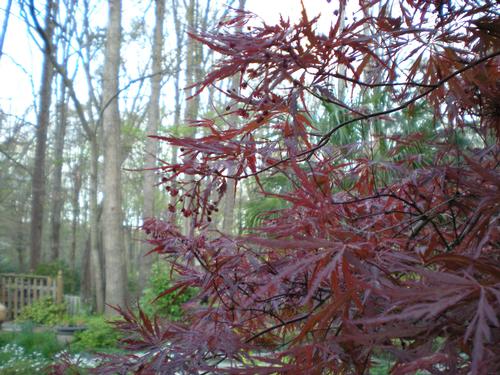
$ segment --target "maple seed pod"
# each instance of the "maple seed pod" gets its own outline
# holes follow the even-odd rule
[[[207,217],[207,221],[210,222],[212,221],[211,217]]]
[[[173,205],[169,204],[168,206],[168,210],[173,213],[174,211],[175,213],[175,207]]]
[[[171,187],[170,186],[166,186],[165,189],[166,191],[170,191]]]
[[[173,197],[177,196],[179,192],[177,189],[171,189],[170,191],[170,195]]]
[[[168,180],[168,178],[164,177],[162,177],[162,182],[167,182]]]

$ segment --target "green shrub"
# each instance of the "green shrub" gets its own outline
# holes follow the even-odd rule
[[[167,264],[163,262],[156,262],[152,267],[151,276],[147,287],[146,287],[140,300],[140,307],[149,315],[157,315],[173,321],[178,321],[182,319],[184,315],[181,305],[191,299],[195,294],[195,288],[187,288],[182,294],[174,293],[164,296],[152,303],[153,300],[164,291],[172,286],[171,275]]]
[[[108,323],[106,319],[102,316],[97,316],[93,317],[89,317],[86,323],[87,330],[75,334],[75,340],[71,346],[73,351],[88,351],[113,349],[117,347],[120,336],[119,332],[115,331],[112,325]]]
[[[60,304],[55,303],[52,298],[48,297],[39,300],[28,306],[24,307],[17,319],[20,322],[32,322],[36,324],[52,326],[59,324],[63,320],[66,310],[66,306],[64,303]]]

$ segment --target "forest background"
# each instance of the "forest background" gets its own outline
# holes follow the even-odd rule
[[[103,312],[106,280],[101,275],[117,273],[106,269],[102,232],[108,231],[102,221],[105,173],[104,168],[103,106],[103,69],[108,18],[108,4],[103,1],[65,1],[43,2],[9,1],[2,6],[2,30],[0,46],[0,77],[2,84],[0,91],[0,161],[1,167],[0,192],[0,272],[54,271],[62,267],[67,275],[67,292],[81,293],[85,301]],[[214,54],[207,49],[189,42],[187,30],[198,32],[213,28],[231,7],[242,7],[260,14],[269,22],[276,22],[282,9],[280,4],[256,0],[223,2],[219,1],[173,1],[160,2],[149,1],[124,1],[122,5],[122,42],[120,48],[119,88],[120,134],[115,142],[121,147],[120,174],[121,184],[113,186],[115,196],[122,194],[122,227],[118,237],[124,251],[117,266],[126,277],[124,282],[111,282],[115,288],[129,290],[129,302],[137,298],[146,281],[151,262],[142,258],[146,249],[139,229],[145,217],[167,214],[168,197],[153,186],[157,181],[152,173],[137,171],[146,165],[153,166],[156,155],[171,162],[178,157],[178,149],[166,146],[153,151],[155,140],[147,146],[147,134],[183,134],[191,132],[187,123],[198,115],[206,116],[224,107],[225,102],[215,90],[188,105],[185,100],[191,93],[185,87],[204,76],[214,60]],[[245,191],[242,186],[232,228],[241,228],[243,224]],[[42,94],[43,67],[55,61],[58,65],[45,85],[49,94]],[[300,15],[300,1],[287,2],[287,17],[296,18]],[[47,52],[44,34],[51,27],[52,48]],[[322,4],[314,1],[310,10],[319,12]],[[52,25],[45,22],[49,5]],[[45,120],[41,114],[40,107],[48,107]],[[222,226],[221,216],[215,219]],[[36,227],[31,226],[35,217]]]

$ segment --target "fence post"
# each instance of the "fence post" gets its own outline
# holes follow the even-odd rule
[[[56,284],[56,303],[59,304],[63,302],[63,274],[61,270],[59,270],[57,275]]]

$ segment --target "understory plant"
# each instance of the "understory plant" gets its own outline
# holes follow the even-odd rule
[[[166,318],[172,321],[180,321],[184,316],[182,305],[192,298],[196,292],[194,288],[187,289],[182,293],[173,293],[163,294],[164,291],[169,289],[175,282],[175,276],[170,272],[168,263],[159,261],[153,264],[150,278],[141,298],[139,304],[141,309],[147,314],[151,316],[157,315],[162,318]]]
[[[16,320],[19,322],[31,322],[35,324],[42,325],[53,326],[61,323],[65,317],[66,311],[66,306],[64,303],[58,304],[54,302],[53,298],[49,297],[42,298],[34,302],[33,304],[25,306]]]
[[[221,21],[217,30],[189,36],[219,54],[220,60],[196,87],[199,93],[211,86],[227,95],[229,104],[217,119],[203,119],[194,123],[200,130],[195,137],[160,135],[156,138],[180,149],[181,162],[160,164],[164,187],[174,199],[169,210],[181,212],[192,228],[184,233],[173,222],[151,219],[143,224],[155,252],[165,257],[178,277],[162,294],[179,294],[194,286],[198,290],[185,306],[187,313],[181,322],[165,322],[119,307],[124,320],[114,324],[125,336],[123,343],[132,354],[108,358],[100,368],[100,372],[254,374],[368,374],[384,356],[390,359],[391,374],[413,374],[419,371],[435,374],[500,374],[500,249],[499,245],[500,191],[500,91],[498,5],[493,1],[325,1],[332,27],[326,32],[317,30],[317,18],[310,18],[304,8],[300,21],[294,25],[284,17],[276,25],[248,23],[255,15],[240,11]],[[250,179],[261,197],[277,198],[284,203],[256,222],[259,226],[239,237],[215,231],[210,216],[224,199],[230,179],[239,183]],[[313,122],[320,102],[343,110],[326,130]],[[278,175],[286,180],[286,189],[267,189],[263,181]],[[237,79],[240,87],[228,89],[227,81]],[[424,117],[415,116],[420,107],[427,111]]]

